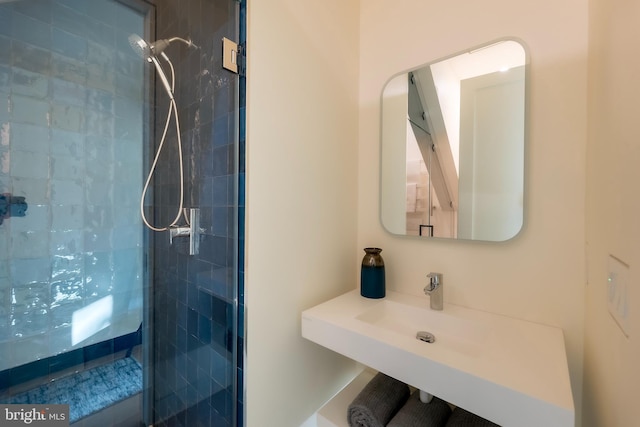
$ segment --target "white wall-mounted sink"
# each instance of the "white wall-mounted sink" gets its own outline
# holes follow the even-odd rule
[[[574,427],[574,408],[562,331],[556,328],[449,304],[445,304],[443,312],[430,310],[428,297],[419,297],[388,291],[386,298],[377,300],[364,298],[355,290],[302,312],[302,336],[310,340],[479,415],[504,427]],[[435,335],[435,343],[422,342],[416,338],[417,331],[427,331]]]
[[[399,302],[389,299],[384,299],[355,317],[356,319],[395,333],[407,338],[415,340],[417,331],[426,331],[434,335],[438,343],[437,350],[456,352],[471,357],[478,357],[481,353],[489,331],[486,326],[453,314],[448,311],[434,311],[429,309],[428,302],[426,307],[417,307],[413,305]]]

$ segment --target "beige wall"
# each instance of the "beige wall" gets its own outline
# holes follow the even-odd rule
[[[290,0],[248,1],[247,171],[246,290],[247,318],[246,411],[248,427],[292,427],[300,425],[354,374],[355,363],[301,338],[300,315],[303,310],[352,289],[356,280],[357,165],[358,77],[358,1],[326,0],[319,3]]]
[[[587,197],[588,281],[585,317],[585,354],[584,427],[622,427],[638,425],[637,399],[640,394],[640,352],[639,333],[640,295],[638,285],[640,281],[640,196],[640,144],[639,140],[640,98],[640,3],[623,0],[591,0],[589,30],[589,136],[587,170]],[[629,338],[625,337],[607,311],[606,298],[607,262],[610,253],[629,265],[630,290],[629,299],[630,325]]]
[[[607,315],[600,284],[605,277],[606,256],[612,251],[632,265],[639,255],[624,236],[637,231],[638,198],[610,199],[620,186],[629,194],[637,194],[625,182],[638,182],[630,168],[617,169],[617,162],[633,165],[632,126],[637,110],[624,83],[639,75],[638,58],[624,58],[614,44],[639,39],[632,31],[634,16],[619,12],[629,23],[625,31],[609,25],[608,0],[594,0],[593,34],[613,41],[592,52],[634,64],[628,71],[591,64],[590,71],[601,73],[600,83],[616,89],[611,97],[593,83],[589,93],[602,104],[593,108],[590,132],[589,222],[585,224],[585,166],[587,131],[587,0],[520,2],[489,0],[485,2],[417,0],[328,1],[309,3],[292,0],[248,1],[249,67],[247,121],[247,368],[247,426],[297,426],[310,416],[355,370],[353,363],[300,338],[300,311],[356,286],[363,247],[375,245],[384,248],[388,288],[420,295],[428,271],[444,272],[446,301],[564,328],[577,409],[581,408],[585,290],[585,228],[591,242],[586,326],[604,335],[606,346],[596,342],[590,330],[586,342],[586,391],[585,426],[630,426],[631,404],[622,393],[638,394],[628,373],[635,372],[630,358],[638,348],[620,337]],[[430,242],[392,236],[383,230],[379,221],[379,105],[382,86],[396,72],[505,36],[519,37],[527,46],[531,62],[527,166],[526,227],[520,236],[508,243]],[[601,141],[613,142],[614,150],[605,149]],[[601,221],[619,225],[606,230]],[[610,180],[608,170],[617,170]]]
[[[355,253],[361,258],[365,246],[382,246],[386,267],[388,288],[419,296],[425,284],[425,275],[431,271],[443,272],[445,280],[445,301],[560,327],[564,329],[576,406],[580,408],[582,384],[583,332],[585,285],[585,172],[587,113],[587,39],[588,0],[544,1],[533,2],[502,0],[490,0],[481,2],[420,0],[368,0],[360,3],[360,140],[358,160],[359,178],[358,248]],[[388,78],[397,72],[506,36],[517,37],[527,45],[531,61],[528,146],[527,157],[527,185],[525,230],[514,240],[503,244],[433,241],[396,237],[385,232],[379,222],[379,110],[381,90]]]

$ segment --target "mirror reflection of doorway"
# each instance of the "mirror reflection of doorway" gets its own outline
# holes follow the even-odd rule
[[[470,50],[393,77],[384,88],[382,97],[381,180],[381,223],[392,234],[488,241],[506,241],[517,235],[522,228],[524,213],[524,174],[526,54],[522,45],[512,40],[504,40]]]

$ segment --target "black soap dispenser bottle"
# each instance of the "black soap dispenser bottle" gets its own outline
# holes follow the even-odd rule
[[[385,270],[383,258],[379,253],[383,250],[379,248],[364,248],[365,255],[362,261],[361,272],[361,295],[364,297],[377,299],[385,297]]]

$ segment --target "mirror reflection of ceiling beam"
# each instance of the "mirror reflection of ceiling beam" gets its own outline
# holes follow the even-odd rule
[[[432,186],[443,210],[457,210],[458,204],[458,177],[451,149],[432,74],[428,66],[409,74],[408,113],[410,121],[423,158],[430,174]]]

